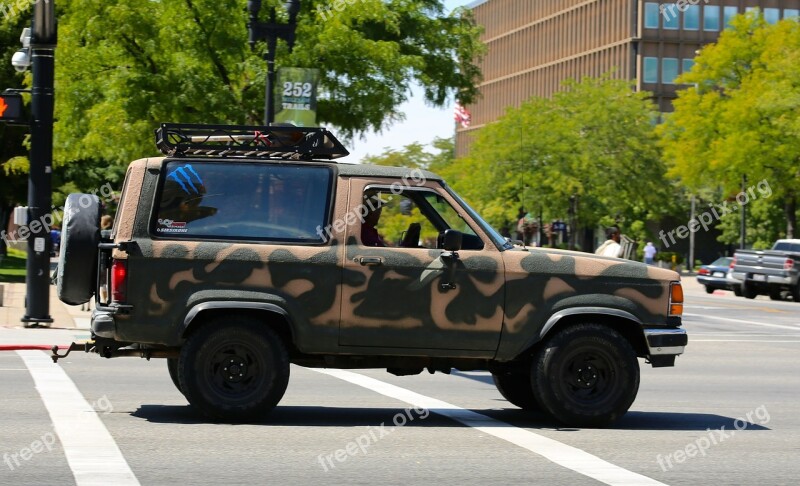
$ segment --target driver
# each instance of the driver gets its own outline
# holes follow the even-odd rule
[[[364,221],[361,228],[361,241],[364,246],[379,247],[385,247],[386,245],[383,239],[379,234],[376,227],[381,215],[382,207],[382,201],[377,193],[369,196],[365,193],[364,200],[364,206],[368,209],[368,213],[364,217]]]

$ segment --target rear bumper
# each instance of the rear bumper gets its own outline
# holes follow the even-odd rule
[[[113,313],[111,312],[96,309],[92,312],[91,323],[91,329],[94,335],[105,338],[114,339],[116,335],[116,324]]]

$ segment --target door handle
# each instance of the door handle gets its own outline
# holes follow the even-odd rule
[[[368,266],[373,266],[382,265],[383,261],[381,257],[356,257],[356,259],[361,265]]]

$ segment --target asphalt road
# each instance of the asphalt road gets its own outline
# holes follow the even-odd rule
[[[685,323],[691,343],[674,368],[652,369],[642,361],[641,388],[630,412],[612,428],[600,430],[563,428],[541,415],[524,413],[501,398],[486,373],[459,373],[398,377],[376,370],[328,374],[293,366],[288,391],[275,412],[264,423],[248,425],[213,424],[201,422],[170,382],[164,360],[106,359],[76,353],[58,364],[78,388],[50,388],[48,400],[39,395],[30,366],[36,367],[44,353],[0,352],[0,485],[77,484],[66,455],[74,458],[81,484],[428,484],[668,484],[672,485],[723,484],[796,485],[800,474],[800,378],[797,372],[800,348],[800,303],[737,298],[727,291],[706,296],[698,287],[688,287]],[[0,328],[0,341],[61,343],[88,337],[78,330]],[[73,415],[57,416],[82,399],[92,407]]]

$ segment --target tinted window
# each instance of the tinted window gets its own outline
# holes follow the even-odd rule
[[[724,19],[725,25],[726,27],[730,26],[730,23],[733,17],[738,14],[738,8],[734,6],[725,6],[724,9]]]
[[[704,30],[709,31],[720,31],[720,6],[704,6]]]
[[[160,197],[157,214],[152,223],[151,231],[158,236],[182,238],[238,239],[271,241],[275,240],[306,243],[323,243],[320,228],[325,228],[331,189],[332,172],[328,167],[311,165],[253,164],[234,162],[198,162],[170,161],[162,173]]]
[[[658,59],[654,57],[645,57],[643,64],[643,81],[649,83],[658,83]]]
[[[700,21],[700,7],[696,5],[688,7],[684,13],[684,29],[689,30],[698,30]]]
[[[652,2],[646,2],[645,5],[645,28],[659,28],[659,8],[658,3]]]
[[[674,58],[663,58],[662,61],[662,82],[666,84],[674,84],[674,81],[678,74],[678,60]]]

